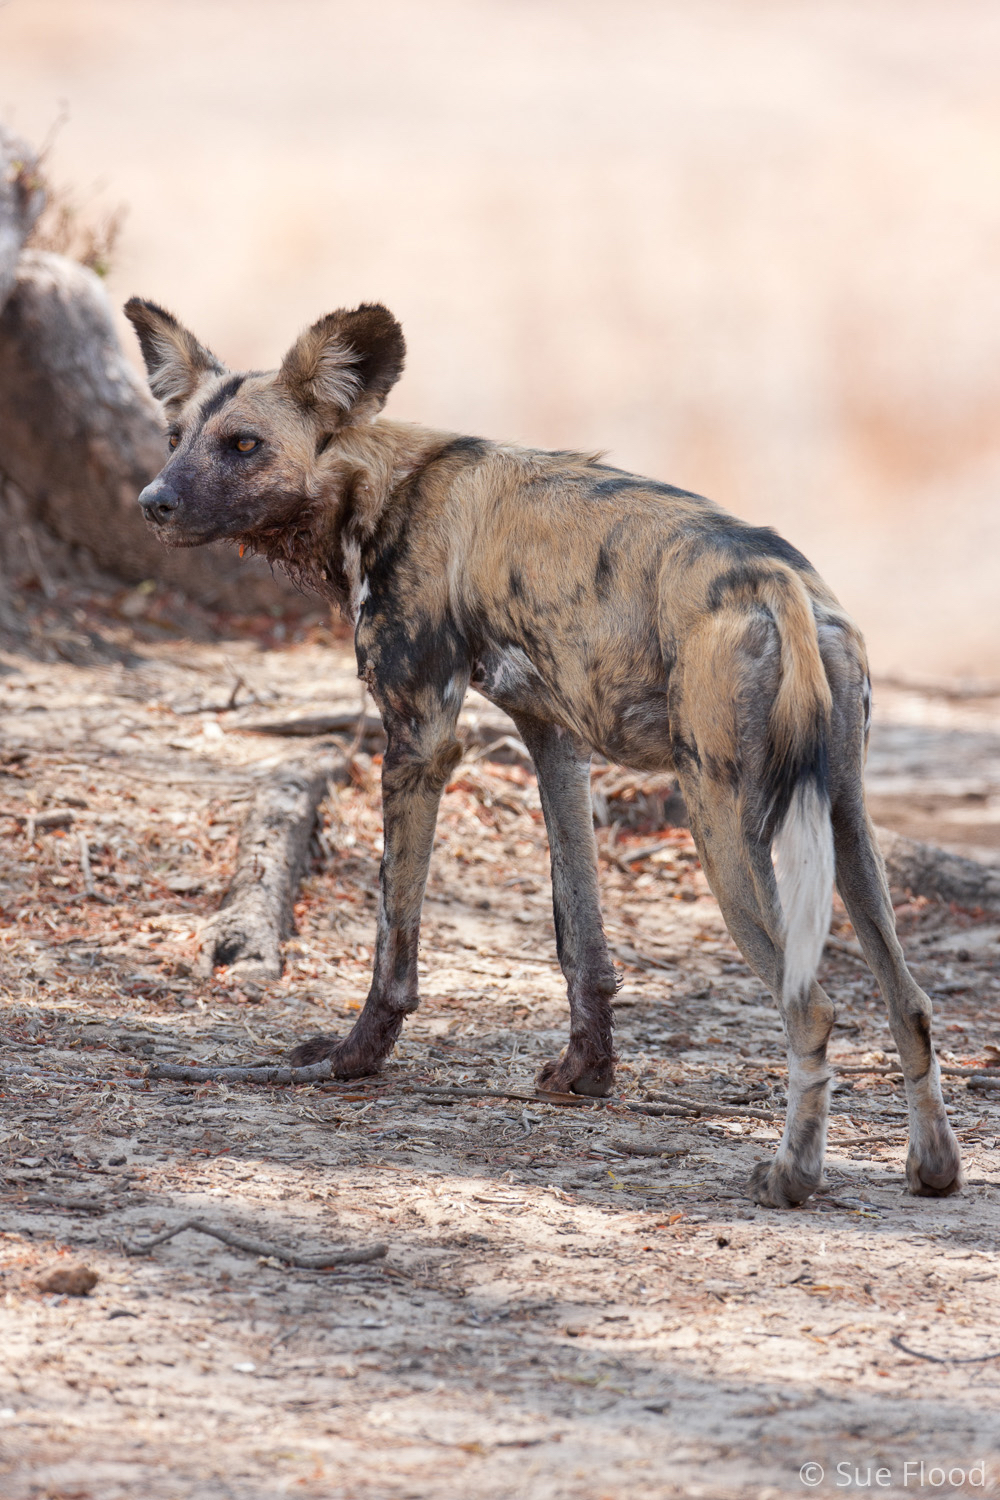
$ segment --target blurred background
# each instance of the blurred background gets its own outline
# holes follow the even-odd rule
[[[136,292],[167,304],[232,366],[273,367],[299,328],[335,306],[379,298],[403,320],[411,355],[390,413],[438,426],[549,447],[607,448],[614,463],[703,492],[752,521],[775,525],[813,559],[867,633],[876,670],[915,678],[1000,676],[1000,7],[986,0],[705,0],[366,0],[8,0],[0,9],[0,119],[38,145],[54,131],[46,174],[72,191],[89,220],[125,209],[107,280],[115,303]]]

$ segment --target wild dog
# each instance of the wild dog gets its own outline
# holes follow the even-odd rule
[[[870,719],[870,678],[859,632],[805,558],[769,528],[750,526],[697,495],[627,473],[580,453],[535,451],[384,419],[378,415],[403,366],[405,346],[399,323],[378,303],[326,315],[294,343],[276,372],[232,374],[169,313],[137,298],[126,306],[168,424],[169,458],[139,498],[148,521],[167,545],[189,547],[224,537],[266,557],[344,608],[354,621],[358,667],[381,711],[388,739],[382,771],[384,842],[373,981],[363,1010],[348,1036],[307,1039],[291,1056],[299,1063],[330,1057],[337,1077],[377,1072],[418,1001],[417,960],[420,915],[439,802],[461,754],[455,722],[470,683],[513,717],[536,768],[550,846],[556,945],[569,993],[569,1046],[539,1073],[539,1088],[603,1096],[612,1087],[614,969],[602,930],[589,785],[591,751],[640,770],[677,772],[701,862],[734,940],[779,1005],[787,1038],[789,1082],[786,1126],[774,1160],[758,1165],[751,1184],[757,1202],[782,1208],[803,1202],[821,1183],[830,1077],[825,1056],[835,1008],[816,980],[836,883],[887,1003],[910,1104],[907,1184],[914,1194],[950,1195],[962,1182],[959,1150],[946,1116],[930,1031],[931,1004],[908,971],[897,936],[885,875],[866,810],[862,776]]]

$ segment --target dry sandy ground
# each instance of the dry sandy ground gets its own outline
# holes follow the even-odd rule
[[[941,1203],[902,1196],[905,1120],[899,1081],[882,1073],[842,1075],[834,1096],[827,1190],[801,1211],[756,1209],[743,1194],[752,1163],[773,1150],[785,1086],[776,1012],[732,948],[683,830],[601,831],[608,931],[625,976],[618,1002],[619,1095],[573,1108],[516,1099],[566,1033],[563,985],[555,962],[541,817],[533,778],[518,765],[466,760],[446,795],[424,923],[424,1001],[381,1079],[297,1090],[144,1082],[144,1060],[275,1058],[304,1033],[348,1027],[367,986],[380,834],[375,765],[359,756],[354,782],[329,799],[282,980],[258,995],[192,977],[197,927],[224,890],[242,806],[259,776],[302,745],[239,731],[250,722],[357,706],[350,654],[318,624],[281,643],[274,628],[223,641],[172,636],[150,600],[132,593],[111,604],[79,597],[74,615],[31,607],[0,660],[0,808],[6,813],[70,812],[72,826],[47,831],[7,817],[0,824],[3,1016],[0,1491],[8,1500],[217,1500],[299,1495],[350,1500],[530,1500],[804,1495],[803,1464],[826,1470],[813,1492],[988,1493],[1000,1474],[1000,1123],[990,1093],[950,1076],[946,1088],[971,1178],[964,1195]],[[1000,785],[1000,704],[885,689],[875,734],[872,772],[883,818],[902,810],[995,858]],[[898,911],[906,946],[937,1007],[937,1033],[946,1061],[997,1064],[1000,948],[995,920],[910,902]],[[892,1052],[881,1004],[842,921],[823,969],[840,1011],[832,1052],[842,1062],[877,1067]],[[144,1257],[127,1252],[134,1240],[193,1215],[309,1252],[386,1241],[386,1259],[338,1271],[293,1270],[187,1231]],[[83,1261],[101,1277],[86,1298],[40,1292],[40,1273]],[[983,1462],[985,1487],[938,1477]],[[664,1117],[635,1112],[665,1094],[680,1102]],[[83,892],[79,835],[86,841],[95,895]],[[427,1096],[430,1085],[470,1091],[444,1105]]]

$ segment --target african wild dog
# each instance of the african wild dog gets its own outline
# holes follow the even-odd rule
[[[789,1055],[789,1112],[776,1158],[755,1171],[752,1188],[758,1202],[784,1207],[804,1201],[821,1183],[829,1089],[826,1050],[834,1008],[815,978],[829,922],[834,875],[865,953],[886,997],[907,1088],[911,1133],[906,1180],[914,1193],[945,1195],[960,1187],[960,1156],[944,1107],[930,1033],[931,1004],[908,971],[896,936],[885,876],[866,813],[862,777],[871,699],[864,647],[856,629],[803,556],[769,529],[749,526],[696,495],[634,476],[577,453],[534,451],[377,418],[403,366],[404,341],[397,321],[377,303],[327,315],[297,340],[276,373],[230,374],[173,316],[137,298],[126,306],[169,426],[170,457],[139,503],[164,542],[187,547],[224,537],[264,555],[351,612],[359,669],[380,708],[388,736],[382,776],[385,833],[373,982],[362,1013],[347,1038],[313,1037],[292,1053],[299,1063],[330,1057],[337,1077],[375,1073],[416,1006],[419,920],[439,800],[461,753],[455,723],[469,683],[512,716],[535,762],[551,850],[556,942],[571,1004],[570,1044],[538,1077],[543,1089],[605,1095],[613,1081],[612,1008],[616,984],[599,907],[588,773],[591,749],[640,770],[676,770],[705,872],[740,951],[780,1004]]]

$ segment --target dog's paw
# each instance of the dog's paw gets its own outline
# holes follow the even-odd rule
[[[375,1059],[350,1046],[349,1041],[324,1034],[320,1034],[306,1039],[289,1053],[288,1060],[292,1067],[306,1067],[330,1058],[332,1065],[331,1072],[334,1077],[346,1079],[373,1075],[379,1071],[382,1059]]]
[[[288,1063],[294,1067],[309,1066],[334,1056],[341,1042],[338,1038],[322,1034],[319,1034],[308,1038],[296,1046],[288,1055]]]
[[[770,1162],[759,1162],[751,1175],[749,1186],[750,1195],[753,1201],[763,1206],[785,1209],[797,1207],[822,1186],[822,1173],[806,1175],[793,1161],[775,1159]]]
[[[946,1197],[960,1192],[963,1185],[962,1161],[957,1141],[949,1125],[943,1121],[932,1134],[918,1145],[911,1141],[906,1162],[907,1191],[915,1196]]]
[[[600,1064],[580,1067],[575,1065],[568,1052],[563,1058],[546,1062],[536,1074],[535,1085],[539,1091],[559,1093],[573,1093],[595,1097],[604,1097],[612,1092],[614,1080],[614,1062],[610,1061]]]

